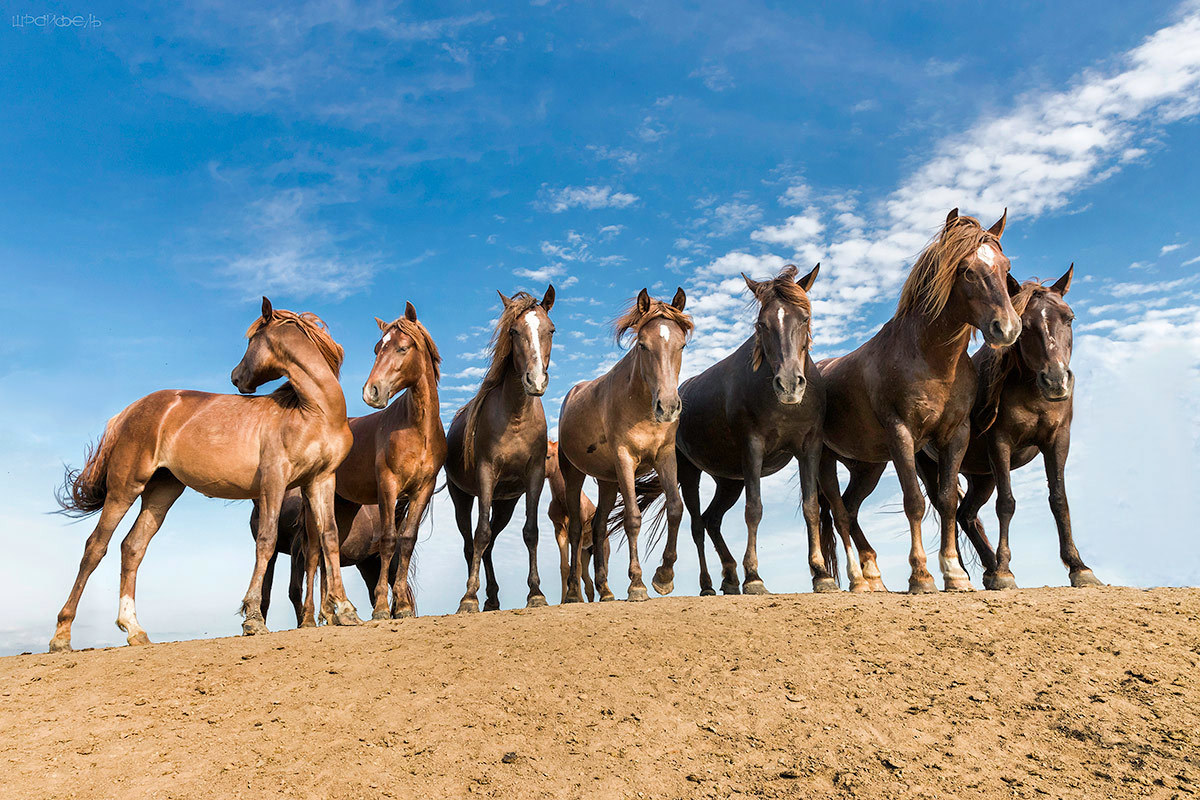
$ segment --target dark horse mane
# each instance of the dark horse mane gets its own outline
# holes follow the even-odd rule
[[[488,395],[502,383],[508,370],[512,351],[511,337],[504,335],[520,317],[535,306],[540,301],[526,292],[520,291],[510,298],[498,320],[490,342],[491,354],[490,364],[479,389],[473,398],[457,413],[466,415],[463,444],[463,456],[466,467],[473,468],[475,461],[475,435],[482,406]]]
[[[981,433],[987,430],[996,422],[1003,388],[1009,376],[1022,370],[1019,348],[1015,342],[1007,347],[985,347],[980,360],[977,400],[972,415],[973,421]],[[1039,281],[1035,279],[1022,283],[1020,293],[1010,299],[1017,315],[1023,315],[1031,299],[1051,291]]]
[[[648,309],[644,312],[639,309],[636,298],[627,310],[617,317],[613,323],[614,336],[619,344],[627,332],[637,333],[645,324],[654,319],[664,317],[680,326],[686,337],[690,337],[694,327],[694,323],[689,315],[677,309],[673,305],[659,300],[651,299]]]
[[[931,318],[941,313],[949,299],[955,281],[957,265],[985,242],[1000,249],[999,238],[983,228],[976,218],[964,215],[955,217],[944,224],[940,231],[919,255],[902,289],[895,316],[899,317],[915,313],[923,313]]]
[[[753,290],[754,300],[760,307],[773,298],[805,310],[811,314],[811,302],[806,293],[795,281],[798,270],[796,266],[789,264],[782,269],[775,278],[757,282]],[[756,329],[752,366],[753,370],[758,371],[764,358],[764,353],[759,335]]]
[[[440,382],[440,371],[441,357],[436,345],[427,329],[418,321],[403,316],[390,323],[381,331],[380,342],[391,332],[398,332],[408,336],[425,355],[431,363],[435,378],[435,382]],[[379,343],[375,347],[378,354]]]
[[[295,324],[316,347],[336,377],[340,377],[340,371],[344,358],[343,348],[332,339],[327,326],[316,314],[309,312],[297,313],[282,309],[274,309],[270,321],[260,317],[247,329],[246,338],[251,338],[268,327],[286,324]],[[293,384],[289,380],[269,395],[286,408],[294,408],[299,406],[299,397]]]

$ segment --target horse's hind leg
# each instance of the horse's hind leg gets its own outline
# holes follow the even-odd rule
[[[713,499],[701,517],[703,525],[713,543],[722,564],[722,594],[735,595],[741,593],[736,561],[724,540],[721,528],[723,518],[741,495],[743,483],[734,479],[718,478]]]
[[[820,435],[814,435],[813,440],[797,456],[801,493],[801,505],[808,537],[810,573],[814,592],[832,592],[838,590],[837,580],[833,573],[836,569],[836,548],[831,546],[829,553],[825,553],[821,538],[821,527],[818,482],[819,461],[822,445]]]
[[[859,511],[861,506],[874,490],[886,468],[886,463],[878,464],[854,461],[846,465],[851,477],[841,498],[849,520],[850,533],[858,550],[863,578],[871,591],[887,591],[878,568],[876,553],[867,540],[859,522]]]
[[[91,574],[105,554],[113,532],[141,491],[141,486],[131,489],[122,488],[119,492],[109,491],[96,526],[86,542],[76,579],[66,602],[58,614],[56,632],[49,645],[50,652],[71,650],[71,628],[83,590]]]
[[[626,450],[617,449],[617,483],[624,505],[624,527],[627,539],[629,562],[628,574],[629,580],[627,600],[631,602],[648,600],[648,593],[643,581],[638,548],[638,541],[642,518],[642,514],[637,502],[635,477],[636,461]]]
[[[677,451],[677,469],[682,500],[688,513],[692,536],[697,551],[699,567],[700,596],[715,595],[706,561],[705,544],[705,533],[702,515],[699,488],[701,471],[685,457]]]
[[[593,515],[591,529],[594,584],[598,601],[603,602],[616,600],[609,587],[607,578],[609,553],[607,521],[615,504],[618,491],[617,483],[597,480],[598,492],[596,507]]]
[[[568,557],[569,573],[566,580],[562,603],[583,602],[579,587],[582,568],[582,533],[583,529],[582,508],[582,486],[586,476],[566,459],[559,450],[559,467],[565,483],[565,495],[564,499],[569,552]]]
[[[260,605],[260,610],[265,624],[267,619],[269,610],[271,595],[273,588],[273,579],[279,553],[278,548],[268,561],[266,572],[264,575],[262,599]]]
[[[182,493],[185,486],[172,475],[161,474],[148,483],[141,496],[141,508],[133,527],[123,540],[121,547],[122,562],[121,567],[119,612],[116,625],[127,633],[127,641],[130,645],[147,644],[150,640],[137,621],[135,607],[136,575],[150,540],[159,529],[169,509]]]
[[[310,595],[306,604],[304,591],[305,585],[308,549],[303,540],[307,532],[302,530],[293,541],[291,550],[288,593],[289,599],[293,606],[298,627],[306,627],[305,622],[309,619],[313,619],[313,626],[315,626],[313,599]]]
[[[380,576],[382,568],[379,556],[368,556],[365,560],[358,562],[355,566],[363,580],[371,600],[372,606],[374,606]]]
[[[822,448],[819,464],[818,477],[820,488],[820,499],[824,501],[823,506],[824,514],[832,517],[836,530],[842,541],[846,557],[846,568],[849,579],[849,591],[854,592],[870,591],[871,587],[863,575],[861,564],[852,544],[852,526],[850,516],[843,501],[837,473],[837,460],[833,452],[827,448]]]

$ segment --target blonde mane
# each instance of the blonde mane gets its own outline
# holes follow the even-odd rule
[[[753,292],[755,301],[761,306],[773,298],[802,309],[811,314],[811,303],[806,292],[794,281],[799,270],[793,265],[786,265],[775,278],[759,282]],[[756,329],[752,365],[752,369],[757,371],[761,365],[765,356],[759,335]]]
[[[967,216],[958,216],[944,225],[941,231],[920,254],[901,291],[896,316],[922,312],[930,317],[936,317],[945,308],[955,283],[958,264],[985,242],[1000,249],[999,239],[983,228],[977,219]]]
[[[435,377],[435,382],[440,382],[440,368],[441,358],[437,347],[427,329],[418,321],[409,320],[406,316],[402,316],[390,323],[381,331],[380,338],[381,342],[391,332],[398,332],[408,336],[430,361]],[[375,350],[378,352],[378,343]]]
[[[976,405],[971,415],[980,432],[986,431],[996,422],[1003,388],[1009,376],[1021,369],[1019,350],[1016,342],[1007,347],[987,347],[981,360]],[[1033,297],[1046,294],[1050,289],[1035,279],[1022,283],[1020,292],[1010,300],[1018,316],[1022,316]]]
[[[500,316],[490,341],[491,355],[490,363],[477,394],[455,415],[465,414],[463,453],[465,467],[472,469],[475,463],[475,436],[482,406],[488,395],[503,382],[508,369],[512,352],[512,341],[510,336],[504,334],[515,325],[516,321],[539,302],[534,296],[522,291],[515,294],[506,305]]]

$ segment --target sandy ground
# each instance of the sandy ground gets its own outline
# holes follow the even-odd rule
[[[1192,797],[1200,787],[1200,590],[1042,589],[940,596],[777,595],[765,597],[684,598],[418,619],[345,629],[287,631],[264,636],[0,659],[0,796],[42,798],[324,797],[337,798],[547,797]]]

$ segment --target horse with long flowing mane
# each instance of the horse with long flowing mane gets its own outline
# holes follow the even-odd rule
[[[596,478],[600,489],[592,526],[595,589],[601,601],[615,599],[607,583],[607,521],[619,491],[624,502],[624,524],[629,550],[629,601],[648,599],[637,551],[641,514],[636,495],[636,477],[656,470],[665,490],[669,545],[653,584],[663,595],[672,590],[668,568],[675,563],[674,543],[683,511],[676,472],[675,435],[682,405],[677,387],[683,349],[693,329],[691,317],[684,313],[686,294],[679,287],[671,303],[652,299],[644,287],[632,305],[614,323],[617,340],[631,333],[632,346],[622,359],[601,377],[575,385],[565,397],[560,415],[559,459],[567,498],[570,576],[564,602],[580,602],[580,551],[583,521],[580,492],[586,475]]]
[[[498,292],[504,307],[493,333],[490,365],[477,393],[455,416],[448,432],[447,485],[463,540],[468,572],[466,590],[457,612],[478,612],[479,571],[482,563],[486,568],[488,583],[485,610],[499,609],[499,592],[491,557],[495,537],[506,527],[522,494],[526,498],[526,516],[523,533],[529,559],[527,607],[546,605],[537,568],[538,506],[545,479],[547,428],[541,397],[547,388],[554,326],[548,315],[555,301],[555,288],[549,285],[541,301],[522,291],[510,298]],[[479,517],[472,536],[471,508],[474,497],[478,497]]]
[[[1010,567],[1009,528],[1016,505],[1011,484],[1011,473],[1042,454],[1049,488],[1049,502],[1058,532],[1061,559],[1067,567],[1072,587],[1102,586],[1080,555],[1073,538],[1065,481],[1065,467],[1069,449],[1073,406],[1074,376],[1070,369],[1073,312],[1065,299],[1073,277],[1073,265],[1049,287],[1035,280],[1023,282],[1013,303],[1022,319],[1022,332],[1014,345],[1000,348],[981,348],[972,359],[981,378],[972,417],[971,438],[960,468],[967,481],[967,490],[958,507],[957,521],[974,546],[984,566],[984,587],[997,590],[1017,587]],[[997,493],[996,510],[999,526],[998,546],[993,552],[977,513],[995,489]],[[937,492],[938,472],[932,454],[923,452],[918,460],[929,491]]]
[[[150,642],[136,618],[134,598],[137,571],[149,543],[169,509],[187,487],[222,499],[257,499],[261,510],[255,569],[242,605],[244,634],[266,632],[261,610],[263,580],[268,562],[275,552],[281,503],[288,488],[298,486],[303,490],[314,552],[318,536],[329,574],[330,620],[338,625],[359,623],[341,580],[338,543],[334,522],[334,472],[352,446],[345,401],[338,379],[343,353],[317,315],[275,309],[264,296],[261,316],[249,327],[247,351],[230,376],[241,395],[249,395],[263,384],[286,376],[287,382],[269,396],[243,396],[180,390],[161,390],[138,400],[110,420],[101,439],[80,471],[68,470],[59,499],[63,512],[81,517],[100,511],[100,518],[87,541],[76,580],[60,614],[50,650],[70,650],[71,627],[86,582],[105,553],[112,534],[135,500],[141,497],[141,509],[121,548],[120,604],[117,625],[126,632],[129,645]]]
[[[937,591],[927,567],[920,529],[925,507],[915,461],[916,453],[928,446],[938,453],[940,488],[933,500],[941,523],[940,565],[947,590],[971,590],[956,549],[955,516],[958,500],[956,476],[970,436],[969,415],[977,389],[976,369],[966,353],[973,329],[980,331],[989,346],[1007,346],[1016,340],[1022,325],[1009,297],[1020,289],[1009,273],[1010,264],[1000,245],[1007,213],[989,229],[954,209],[933,241],[921,252],[903,287],[895,315],[872,338],[852,353],[817,364],[826,383],[825,449],[820,466],[821,493],[845,546],[851,591],[884,590],[874,552],[858,524],[858,508],[876,486],[888,462],[893,463],[900,482],[911,536],[909,592]],[[846,464],[851,478],[843,495],[838,484],[836,460]],[[859,559],[853,558],[851,539],[859,550]]]

